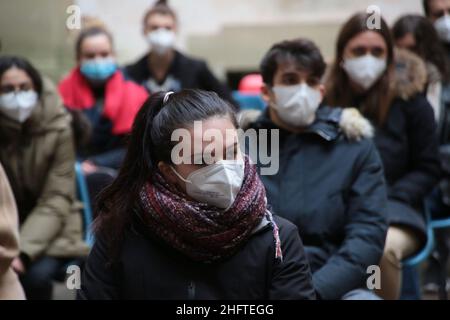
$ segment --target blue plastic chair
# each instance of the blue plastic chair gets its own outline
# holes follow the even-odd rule
[[[448,300],[447,285],[447,273],[448,261],[448,257],[444,252],[444,255],[439,254],[440,257],[438,258],[440,267],[438,278],[439,288],[439,300]],[[433,230],[448,228],[450,228],[450,218],[443,219],[436,219],[431,222]]]
[[[86,180],[84,174],[82,170],[81,163],[77,161],[75,164],[75,168],[77,187],[79,197],[83,204],[83,218],[85,234],[85,241],[88,245],[92,247],[94,240],[91,229],[93,218],[91,203],[87,186]]]
[[[427,233],[427,241],[423,249],[415,255],[403,261],[404,278],[408,283],[404,284],[402,296],[403,299],[421,299],[421,293],[419,277],[417,269],[419,264],[420,264],[430,257],[435,247],[435,239],[434,230],[437,229],[450,227],[450,218],[442,219],[432,220],[427,209],[426,211]],[[440,298],[442,299],[446,299],[447,295],[444,287],[444,293],[441,287]]]
[[[432,228],[435,229],[449,228],[450,226],[450,218],[445,218],[447,219],[439,219],[431,221]]]
[[[236,91],[233,92],[233,97],[235,101],[239,104],[241,110],[253,110],[251,109],[258,110],[263,110],[266,108],[266,104],[262,98],[261,95],[245,94]]]
[[[427,259],[431,254],[433,250],[435,245],[434,236],[434,231],[433,222],[431,219],[430,214],[427,209],[425,212],[425,219],[427,227],[427,241],[424,247],[420,252],[413,256],[403,261],[403,267],[415,267]]]
[[[425,217],[427,228],[426,232],[427,234],[427,241],[425,245],[422,250],[415,255],[407,259],[402,262],[403,266],[402,278],[402,285],[401,300],[421,300],[421,291],[420,278],[418,270],[418,265],[424,261],[430,256],[433,251],[435,245],[434,236],[434,231],[431,224],[431,217],[429,211],[425,209]]]

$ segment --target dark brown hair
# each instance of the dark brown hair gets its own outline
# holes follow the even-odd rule
[[[323,57],[319,49],[312,41],[305,39],[296,39],[294,40],[288,40],[277,43],[273,45],[263,58],[260,66],[260,70],[265,84],[269,85],[273,85],[273,79],[280,64],[287,61],[292,61],[297,64],[297,67],[311,73],[314,76],[321,79],[325,71],[326,67]]]
[[[100,35],[106,35],[109,40],[111,44],[111,47],[113,47],[113,38],[111,34],[106,29],[101,27],[95,26],[96,27],[92,27],[82,30],[80,34],[78,35],[75,46],[76,54],[76,58],[80,60],[81,54],[81,50],[82,44],[85,39],[89,37]]]
[[[416,44],[414,51],[417,54],[424,60],[433,64],[438,68],[444,80],[448,80],[448,71],[447,58],[443,47],[436,30],[431,22],[425,17],[418,15],[404,15],[394,25],[392,32],[395,40],[399,40],[408,34],[412,34],[415,40]]]
[[[154,14],[167,15],[171,16],[176,22],[177,20],[177,16],[174,10],[168,5],[168,1],[166,0],[160,0],[158,1],[157,1],[153,7],[152,7],[145,13],[143,21],[144,26],[145,26],[149,17]]]
[[[0,79],[2,78],[5,72],[12,68],[17,68],[24,71],[31,79],[36,92],[41,96],[43,92],[43,82],[42,78],[40,74],[30,62],[25,58],[18,56],[5,56],[0,56]]]
[[[326,83],[327,90],[325,101],[329,106],[350,107],[355,103],[357,96],[351,89],[349,77],[341,66],[343,59],[344,51],[349,41],[362,32],[371,31],[376,32],[382,36],[387,46],[387,69],[373,87],[369,89],[359,107],[362,113],[367,117],[379,125],[383,124],[388,113],[393,97],[392,83],[394,79],[394,52],[393,43],[389,27],[383,19],[381,19],[381,28],[377,29],[369,29],[367,21],[372,15],[364,13],[357,13],[346,22],[340,31],[337,42],[335,60]]]
[[[94,231],[96,235],[105,238],[109,246],[111,262],[118,258],[121,242],[127,229],[132,223],[136,210],[139,210],[139,193],[151,176],[152,172],[158,169],[158,162],[171,163],[171,152],[173,147],[177,142],[172,141],[171,136],[174,130],[180,128],[189,128],[194,125],[194,121],[200,121],[219,116],[228,116],[237,128],[237,123],[233,109],[229,103],[223,100],[214,92],[198,90],[185,89],[179,92],[171,94],[166,102],[164,102],[165,92],[159,92],[151,95],[139,111],[135,119],[129,141],[126,155],[117,177],[112,184],[101,192],[96,203],[96,211],[98,215],[94,223]]]

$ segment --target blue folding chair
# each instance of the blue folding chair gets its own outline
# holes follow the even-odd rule
[[[439,253],[444,255],[442,256],[440,255],[438,259],[439,261],[439,273],[438,277],[439,289],[439,298],[442,300],[448,300],[447,287],[447,276],[448,258],[447,254],[443,253]],[[437,219],[432,221],[431,223],[433,230],[443,229],[450,228],[450,218],[446,218],[442,219]]]
[[[233,95],[234,100],[238,103],[241,110],[247,110],[251,109],[258,110],[264,110],[266,106],[265,102],[264,101],[261,96],[262,95],[248,94],[244,94],[234,90]]]
[[[418,270],[418,266],[428,258],[431,254],[435,246],[434,235],[434,231],[431,224],[431,217],[429,211],[425,209],[425,218],[427,229],[426,231],[427,235],[427,241],[424,247],[415,255],[411,257],[406,259],[402,263],[403,267],[402,278],[402,289],[401,300],[421,300],[421,291],[420,278]]]
[[[435,246],[434,235],[433,221],[432,221],[429,213],[427,209],[425,212],[425,219],[427,227],[427,241],[425,245],[422,250],[415,255],[403,261],[403,267],[415,267],[427,259],[431,254]]]
[[[435,247],[435,237],[434,230],[437,229],[450,227],[450,218],[442,219],[432,220],[429,211],[426,209],[427,235],[427,241],[423,249],[415,255],[403,261],[404,285],[402,289],[402,299],[421,299],[420,277],[417,269],[420,264],[430,257]],[[439,292],[440,299],[445,300],[447,299],[447,294],[445,290],[445,283],[441,283],[440,286],[440,294]]]
[[[83,218],[85,234],[85,241],[91,248],[94,242],[94,237],[93,237],[91,228],[93,220],[92,208],[87,185],[86,180],[84,174],[82,170],[81,163],[77,161],[75,164],[75,168],[77,187],[79,197],[83,204]]]
[[[91,231],[91,226],[93,221],[93,217],[92,212],[89,194],[85,177],[82,170],[80,162],[75,162],[75,171],[77,190],[79,199],[83,202],[83,222],[85,233],[84,237],[84,241],[92,248],[94,242],[94,238]],[[58,271],[54,277],[54,281],[63,282],[67,275],[67,268],[72,265],[77,265],[81,267],[84,263],[84,258],[78,258],[68,262]]]

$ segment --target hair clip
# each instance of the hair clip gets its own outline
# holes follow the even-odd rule
[[[163,102],[163,104],[166,104],[170,95],[174,93],[173,91],[169,91],[171,92],[167,92],[164,97]]]

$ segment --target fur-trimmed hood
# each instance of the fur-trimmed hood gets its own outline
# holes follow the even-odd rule
[[[306,130],[309,132],[313,132],[319,135],[326,140],[336,140],[341,133],[348,139],[355,141],[373,137],[374,131],[373,127],[367,119],[363,117],[361,113],[356,108],[348,108],[344,109],[340,108],[334,108],[323,106],[316,111],[316,121]],[[268,112],[257,110],[244,110],[239,113],[237,117],[240,127],[245,130],[251,127],[256,123],[260,123],[264,126],[265,123],[270,121]]]
[[[432,70],[432,66],[427,67],[423,60],[417,55],[405,49],[396,49],[394,54],[395,68],[395,80],[393,84],[395,96],[404,100],[408,100],[418,94],[423,92],[427,83],[429,73],[434,75],[437,70]]]
[[[424,91],[429,75],[439,73],[434,66],[427,66],[421,58],[415,54],[405,49],[395,49],[395,68],[393,85],[393,89],[396,97],[407,100]],[[317,110],[317,117],[315,123],[308,129],[315,130],[320,134],[321,130],[328,124],[327,131],[330,131],[334,127],[336,134],[342,133],[348,140],[358,140],[366,138],[372,138],[374,134],[374,129],[370,122],[355,108],[332,108],[323,106]],[[243,110],[238,115],[238,122],[241,128],[246,129],[250,127],[254,123],[261,120],[264,112],[259,110]]]

